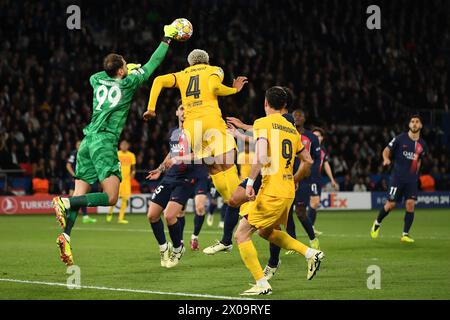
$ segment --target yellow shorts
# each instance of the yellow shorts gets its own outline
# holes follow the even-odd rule
[[[289,211],[292,205],[294,199],[288,198],[283,198],[271,196],[260,193],[258,193],[255,200],[256,201],[248,202],[241,206],[240,213],[241,216],[247,216],[248,223],[258,229],[270,228],[277,225],[286,225],[287,223]]]
[[[131,181],[129,180],[122,180],[119,187],[119,197],[124,197],[129,198],[131,195]]]
[[[219,116],[206,117],[198,117],[194,119],[185,120],[183,125],[186,135],[190,142],[191,149],[194,153],[194,158],[199,159],[217,156],[228,152],[236,148],[236,143],[233,136],[228,133],[225,121]]]

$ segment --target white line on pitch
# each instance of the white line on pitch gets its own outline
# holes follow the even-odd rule
[[[182,296],[187,297],[208,298],[212,299],[235,300],[254,300],[256,299],[238,297],[226,296],[215,295],[201,294],[192,293],[174,292],[167,292],[147,290],[136,289],[114,288],[109,287],[89,286],[80,285],[79,287],[83,289],[89,289],[111,291],[137,293],[163,295]],[[44,282],[40,281],[20,280],[16,279],[12,279],[0,278],[0,282],[20,283],[27,284],[45,285],[50,286],[68,287],[67,283]]]
[[[95,231],[118,232],[153,232],[149,229],[136,229],[114,228],[105,228],[75,227],[76,230],[85,231]],[[370,238],[370,234],[343,234],[325,233],[320,237],[344,237],[349,238],[353,237],[358,238]],[[423,237],[419,236],[413,237],[417,239],[430,240],[450,240],[450,237],[434,236],[427,236]],[[224,232],[221,230],[216,231],[206,230],[202,230],[201,233],[208,234],[221,234]],[[388,235],[381,235],[380,239],[381,238],[400,238],[400,236]],[[192,230],[184,230],[184,233],[192,233]]]

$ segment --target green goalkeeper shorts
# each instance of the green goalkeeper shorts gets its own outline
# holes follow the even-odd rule
[[[118,159],[118,141],[115,135],[107,132],[104,132],[86,136],[81,143],[77,154],[75,178],[86,182],[89,184],[93,184],[98,181],[100,182],[113,175],[117,176],[121,182],[122,179],[121,174],[120,163]]]

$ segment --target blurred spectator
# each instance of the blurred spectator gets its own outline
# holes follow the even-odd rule
[[[364,181],[363,177],[359,177],[357,181],[353,187],[353,191],[356,192],[366,192],[367,190],[367,188],[365,184],[364,185]]]
[[[351,178],[349,174],[346,174],[342,183],[340,183],[339,187],[340,191],[353,191],[353,185],[351,181]]]

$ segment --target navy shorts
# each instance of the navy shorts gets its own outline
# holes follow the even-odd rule
[[[320,179],[313,179],[310,184],[311,192],[310,196],[320,196],[321,194],[321,186]]]
[[[311,185],[311,183],[307,182],[301,181],[298,186],[297,191],[296,189],[294,203],[298,206],[302,206],[307,207],[309,204],[310,200],[310,196],[312,196]]]
[[[388,190],[388,197],[389,201],[399,202],[403,199],[406,200],[410,199],[417,200],[418,186],[417,181],[403,182],[398,181],[395,177],[391,177]]]
[[[188,200],[194,192],[194,181],[190,180],[183,181],[179,182],[166,182],[163,180],[155,189],[154,193],[152,195],[151,201],[159,205],[164,208],[166,207],[169,201],[173,201],[179,203],[184,207]]]
[[[208,184],[209,184],[208,179],[207,177],[201,177],[203,178],[195,179],[194,190],[192,195],[191,196],[191,197],[195,197],[197,195],[205,195],[208,193],[209,189]]]
[[[255,191],[255,194],[257,194],[261,186],[262,180],[262,176],[260,173],[256,178],[254,182],[253,187]],[[248,178],[246,178],[241,182],[239,186],[240,186],[245,189],[247,184]]]

